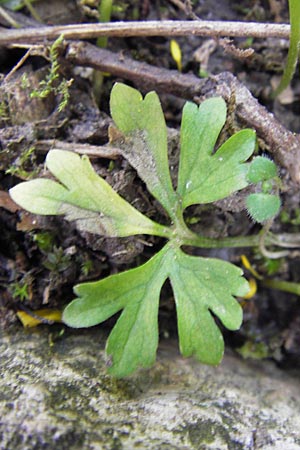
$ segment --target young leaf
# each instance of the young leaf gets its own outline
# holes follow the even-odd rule
[[[122,309],[124,309],[108,339],[106,351],[111,362],[110,373],[118,377],[126,376],[137,368],[151,366],[155,360],[158,341],[158,307],[160,290],[167,276],[166,272],[163,268],[163,261],[166,257],[167,246],[145,264],[137,268],[119,274],[113,275],[101,281],[81,284],[75,287],[74,291],[79,297],[67,306],[63,314],[63,321],[68,325],[74,327],[89,327],[102,322]]]
[[[252,218],[257,222],[262,223],[269,219],[270,219],[278,214],[281,204],[279,196],[277,195],[266,193],[255,193],[249,195],[246,199],[246,206],[249,213]]]
[[[46,161],[47,166],[52,173],[62,184],[46,179],[38,179],[27,182],[21,183],[10,190],[10,194],[15,202],[32,213],[52,215],[65,215],[67,220],[76,221],[77,228],[107,236],[128,236],[136,234],[152,234],[165,235],[165,228],[147,218],[118,195],[107,182],[97,175],[87,157],[82,157],[72,152],[57,150],[53,150],[48,153]]]
[[[180,345],[181,353],[185,356],[195,356],[199,361],[209,364],[217,364],[221,361],[224,350],[224,344],[221,332],[215,322],[212,313],[218,317],[226,328],[233,330],[238,329],[242,322],[242,309],[233,296],[244,296],[249,290],[249,285],[242,275],[241,269],[227,262],[220,260],[196,257],[185,254],[178,249],[172,259],[172,267],[170,273],[170,280],[174,293],[176,304]]]
[[[255,157],[250,164],[247,178],[250,183],[261,183],[261,192],[249,194],[246,199],[246,206],[249,213],[253,220],[262,223],[274,217],[278,214],[281,204],[280,199],[278,194],[274,194],[274,190],[278,192],[278,177],[277,168],[274,162],[263,156]]]
[[[177,198],[172,185],[169,169],[167,147],[167,131],[163,113],[158,96],[155,92],[151,92],[146,95],[144,99],[140,93],[136,90],[123,84],[116,83],[113,88],[111,93],[110,104],[111,114],[114,121],[120,131],[125,135],[125,139],[121,138],[117,144],[121,149],[124,156],[137,171],[140,177],[146,184],[149,191],[158,200],[173,220],[176,208]]]
[[[223,198],[238,190],[242,189],[248,185],[246,177],[248,170],[247,164],[243,164],[251,155],[254,151],[256,138],[254,131],[249,129],[243,130],[237,133],[230,138],[220,147],[216,153],[212,154],[217,138],[226,119],[226,104],[222,98],[212,98],[201,104],[199,108],[194,103],[187,103],[183,110],[181,130],[181,150],[177,190],[181,197],[183,208],[199,203],[209,203]]]
[[[250,164],[247,178],[250,183],[257,183],[262,181],[266,181],[271,179],[277,177],[277,168],[274,162],[267,158],[262,156],[258,156],[254,158]]]

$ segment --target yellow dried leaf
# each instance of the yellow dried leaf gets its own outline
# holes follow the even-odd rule
[[[172,39],[170,42],[170,50],[172,58],[173,58],[177,65],[178,70],[181,72],[182,70],[182,56],[181,49],[177,41]]]
[[[245,269],[249,270],[250,273],[256,278],[260,280],[264,278],[252,267],[252,266],[246,255],[242,254],[244,255],[241,255],[241,261]]]
[[[251,278],[248,280],[249,286],[250,288],[248,293],[242,297],[244,298],[242,299],[246,299],[246,300],[250,299],[256,294],[257,290],[257,284],[255,278]]]
[[[42,323],[51,324],[54,322],[61,322],[61,318],[62,314],[60,310],[54,309],[39,309],[41,310],[32,311],[32,315],[20,310],[16,312],[17,316],[22,323],[25,328],[34,327]]]

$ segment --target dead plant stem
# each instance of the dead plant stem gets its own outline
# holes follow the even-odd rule
[[[9,46],[19,44],[39,43],[57,39],[60,35],[64,35],[65,39],[89,39],[103,36],[112,37],[118,37],[165,36],[189,36],[187,35],[218,37],[226,36],[231,37],[243,37],[264,38],[271,37],[289,39],[290,27],[288,24],[223,21],[207,21],[203,20],[187,21],[166,21],[140,21],[86,24],[78,24],[51,26],[46,26],[15,29],[7,29],[0,26],[0,46]]]

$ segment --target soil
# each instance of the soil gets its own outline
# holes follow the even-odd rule
[[[141,236],[121,239],[106,238],[77,230],[73,225],[59,217],[36,217],[18,208],[11,200],[6,192],[21,180],[47,175],[44,165],[45,155],[53,146],[86,146],[90,149],[108,144],[108,127],[112,122],[109,115],[109,97],[112,86],[117,79],[135,86],[134,81],[118,77],[113,72],[104,77],[99,107],[93,92],[93,70],[70,62],[61,51],[58,86],[62,80],[73,80],[69,87],[70,97],[65,108],[59,111],[63,95],[52,92],[45,98],[32,98],[31,93],[48,74],[50,65],[45,48],[36,49],[36,54],[29,55],[20,67],[15,67],[28,50],[20,48],[0,48],[0,70],[1,80],[0,103],[0,299],[0,327],[10,327],[18,322],[16,311],[33,312],[41,308],[62,308],[73,298],[72,287],[76,283],[100,278],[138,265],[150,258],[162,244],[162,239]],[[286,129],[294,133],[300,133],[300,84],[298,76],[293,80],[290,90],[275,100],[271,99],[271,87],[282,72],[288,44],[277,39],[254,40],[250,43],[245,39],[235,39],[232,45],[224,41],[190,36],[177,39],[183,55],[182,74],[206,74],[211,78],[225,71],[230,72],[271,112]],[[300,367],[300,298],[294,294],[267,289],[259,282],[257,294],[244,303],[244,323],[240,331],[233,333],[225,332],[227,344],[249,358],[272,358],[283,368]],[[119,0],[114,3],[113,20],[181,20],[189,18],[190,11],[187,5],[191,4],[193,13],[203,19],[216,20],[288,22],[287,2],[255,0],[234,1],[224,0],[201,0],[192,2]],[[119,156],[113,154],[107,157],[92,157],[94,167],[123,197],[148,216],[160,222],[166,222],[167,218],[159,205],[149,194],[133,168]],[[195,230],[214,237],[250,235],[260,228],[250,220],[243,206],[243,197],[239,196],[210,206],[190,208],[185,216],[199,218]],[[107,49],[119,55],[165,69],[176,70],[176,64],[170,54],[168,37],[108,39]],[[215,250],[196,252],[201,255],[218,256],[241,265],[240,254],[246,253],[253,266],[265,278],[276,278],[300,283],[300,254],[294,251],[285,258],[271,260],[250,249],[224,249],[216,254]],[[273,224],[273,231],[277,233],[300,233],[299,186],[283,165],[279,168],[282,178],[282,212]],[[45,24],[92,22],[97,20],[95,2],[81,1],[58,2],[60,6],[59,15],[54,5],[49,12],[46,1],[40,0],[33,4]],[[159,92],[169,130],[169,137],[171,166],[175,174],[178,161],[178,132],[184,99],[166,92]],[[171,290],[167,284],[162,291],[160,315],[160,331],[163,338],[176,336],[176,316]],[[243,126],[233,105],[231,130]],[[271,148],[260,142],[259,154],[270,150],[270,157],[275,157]],[[255,53],[249,58],[241,51],[251,45]],[[141,77],[137,86],[144,94],[148,88]],[[19,18],[31,18],[25,8],[19,11]],[[111,327],[112,319],[102,326]]]

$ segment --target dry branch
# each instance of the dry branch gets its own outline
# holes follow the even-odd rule
[[[263,38],[272,37],[289,39],[290,26],[286,24],[280,24],[247,22],[202,21],[150,21],[80,24],[49,26],[15,29],[6,29],[0,26],[0,46],[10,46],[16,44],[34,44],[47,42],[47,40],[54,40],[63,34],[66,39],[89,39],[102,36],[117,37],[163,36],[185,36],[189,35],[200,36],[220,37],[224,36],[235,37],[250,37]]]
[[[55,148],[56,149],[70,151],[83,155],[87,155],[90,158],[94,158],[117,159],[121,154],[121,150],[117,148],[110,146],[99,146],[87,144],[76,143],[72,143],[61,141],[54,139],[49,140],[38,140],[35,144],[36,151],[41,152],[47,152],[51,149]]]

